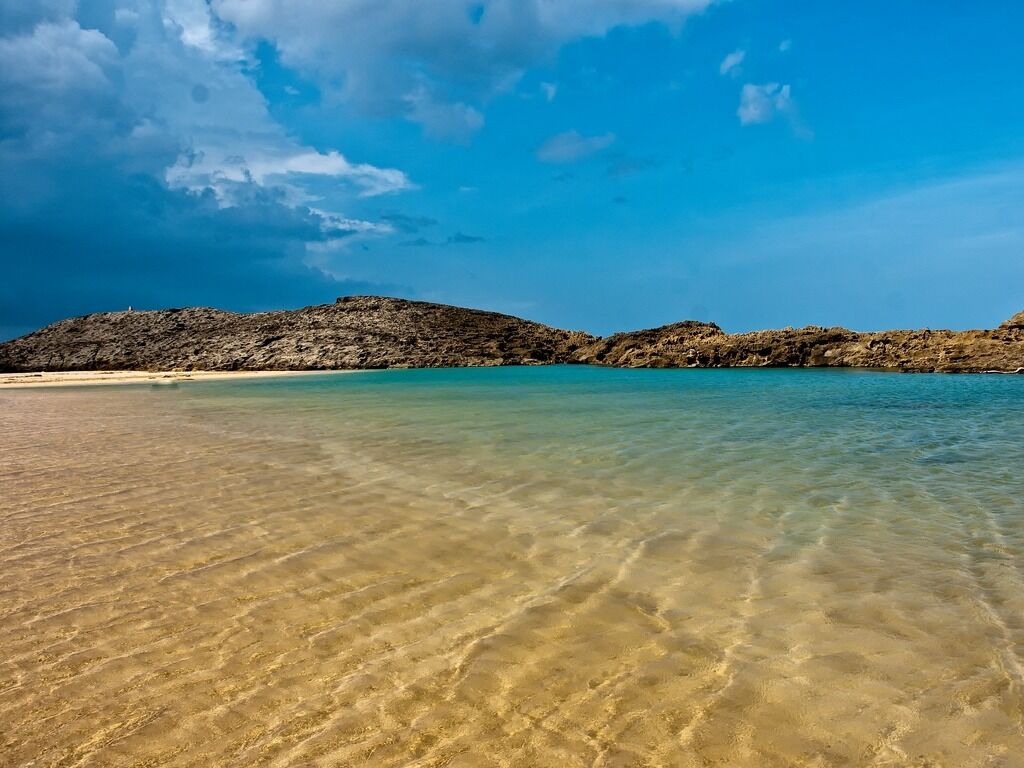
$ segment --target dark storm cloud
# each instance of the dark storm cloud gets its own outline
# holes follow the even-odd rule
[[[305,244],[327,239],[320,215],[287,206],[273,192],[254,186],[245,191],[238,205],[221,209],[211,193],[197,195],[170,189],[146,174],[123,173],[102,164],[68,160],[55,169],[48,161],[1,165],[7,183],[0,207],[0,239],[5,280],[0,281],[0,334],[12,336],[67,316],[126,307],[155,308],[177,305],[209,305],[238,310],[261,310],[325,302],[347,293],[395,293],[400,287],[338,280],[304,262]],[[13,205],[8,197],[20,189],[35,189],[35,199],[29,207]],[[41,194],[35,178],[60,179]]]
[[[0,255],[0,335],[8,337],[69,315],[128,306],[155,307],[202,304],[240,310],[268,309],[329,301],[342,293],[411,292],[407,289],[336,279],[330,267],[344,243],[385,229],[306,206],[303,185],[311,173],[333,181],[350,180],[367,196],[406,185],[403,173],[350,162],[336,152],[319,152],[292,142],[273,122],[262,99],[225,49],[210,53],[185,44],[183,28],[163,24],[157,6],[147,4],[115,23],[112,9],[60,0],[23,4],[0,0]]]
[[[388,211],[381,214],[379,218],[388,223],[397,231],[409,234],[417,233],[422,229],[432,227],[438,223],[435,219],[423,216],[408,215],[398,211]]]

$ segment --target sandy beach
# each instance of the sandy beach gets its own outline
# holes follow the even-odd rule
[[[0,388],[32,388],[37,387],[115,385],[150,383],[157,384],[200,381],[227,380],[239,381],[250,379],[320,375],[328,373],[352,373],[352,371],[65,371],[61,372],[0,373]]]

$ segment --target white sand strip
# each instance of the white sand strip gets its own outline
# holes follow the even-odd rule
[[[27,388],[34,387],[100,385],[151,383],[158,384],[180,382],[220,380],[235,380],[312,375],[331,373],[350,373],[354,371],[67,371],[63,372],[9,373],[0,374],[0,388]]]

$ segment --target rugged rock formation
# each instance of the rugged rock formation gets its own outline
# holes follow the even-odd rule
[[[509,365],[566,362],[580,344],[592,342],[593,338],[500,314],[429,303],[377,297],[343,297],[334,304],[308,307],[293,311],[240,314],[205,308],[100,313],[65,320],[0,346],[0,371],[129,369],[148,370],[288,370]]]
[[[1024,371],[1024,327],[1005,324],[996,330],[950,331],[946,330],[892,331],[860,333],[841,328],[812,327],[727,334],[714,324],[683,322],[648,330],[617,334],[585,346],[574,355],[579,362],[624,367],[856,367],[917,371],[968,372],[993,371],[1015,372]]]
[[[1024,330],[1024,311],[1023,311],[1016,314],[999,326],[999,330]]]
[[[85,370],[285,370],[516,365],[521,364],[577,363],[625,367],[844,366],[913,371],[1024,371],[1024,312],[994,330],[958,331],[926,330],[859,333],[840,328],[812,327],[727,334],[714,324],[690,321],[598,339],[583,333],[565,331],[505,315],[436,304],[381,297],[345,297],[332,304],[278,312],[239,314],[204,308],[138,312],[101,313],[62,321],[0,346],[0,371]]]

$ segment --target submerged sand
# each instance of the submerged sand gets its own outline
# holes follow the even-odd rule
[[[920,380],[930,387],[961,387],[929,413],[921,447],[881,454],[917,425],[922,404],[898,396],[908,377],[884,377],[882,407],[838,418],[808,434],[809,391],[793,402],[774,395],[795,380],[781,374],[755,395],[735,391],[711,414],[720,384],[675,405],[657,393],[635,406],[607,383],[648,372],[530,371],[531,376],[597,377],[598,394],[562,380],[500,388],[489,376],[527,376],[511,371],[401,374],[430,386],[362,385],[371,375],[334,380],[345,391],[254,395],[255,386],[0,391],[0,766],[504,766],[569,767],[1018,766],[1024,753],[1024,546],[1019,471],[970,458],[985,446],[988,411],[967,417],[962,404],[977,381],[996,403],[1012,380]],[[1004,408],[1002,452],[1012,451],[1024,421]],[[944,424],[959,424],[976,442],[946,442]],[[756,401],[766,404],[758,419],[729,417]],[[758,445],[775,446],[762,465]],[[686,424],[705,418],[684,441]]]

